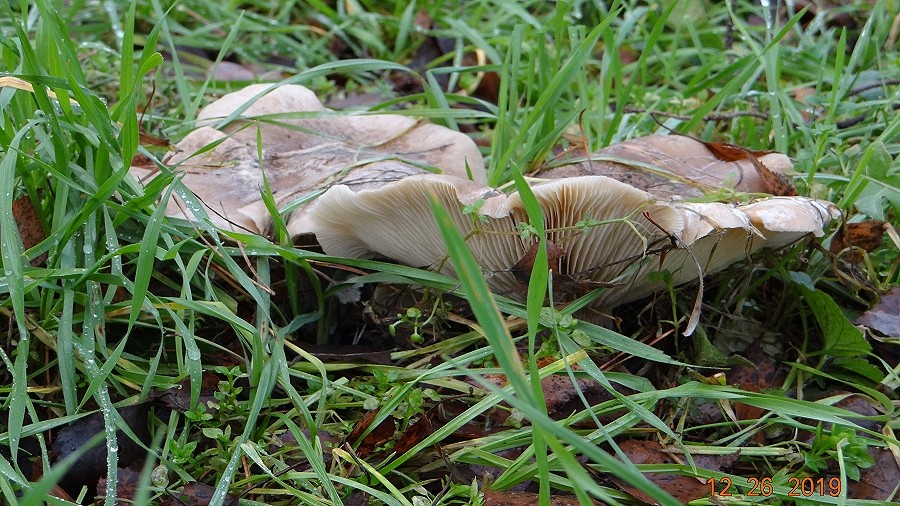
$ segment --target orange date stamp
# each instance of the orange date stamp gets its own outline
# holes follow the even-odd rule
[[[710,488],[710,494],[725,497],[736,494],[751,497],[769,497],[776,491],[771,477],[758,478],[754,477],[746,478],[746,484],[738,484],[728,477],[723,477],[719,479],[709,478],[706,483]],[[841,480],[836,476],[829,479],[806,477],[802,478],[792,477],[788,481],[790,491],[786,494],[790,497],[811,497],[815,496],[822,497],[840,497],[842,490]],[[748,490],[743,494],[737,490],[739,486]]]

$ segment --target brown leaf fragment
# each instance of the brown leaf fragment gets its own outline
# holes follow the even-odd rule
[[[860,394],[845,392],[849,395],[835,404],[835,407],[841,408],[865,417],[874,417],[882,414],[876,408],[877,402],[870,397]],[[861,418],[853,421],[867,430],[876,431],[880,430],[881,424],[874,420]],[[823,424],[823,430],[830,430],[831,424]],[[837,395],[842,392],[833,392],[829,395]]]
[[[866,499],[878,501],[887,501],[889,497],[893,496],[893,502],[900,502],[900,491],[897,490],[900,483],[900,464],[889,449],[869,447],[869,452],[876,462],[873,466],[860,470],[860,478],[858,482],[849,481],[847,494],[848,498],[857,499]]]
[[[171,147],[170,139],[154,136],[146,132],[141,128],[139,131],[139,140],[140,144],[144,146]]]
[[[46,238],[40,219],[31,201],[30,197],[26,195],[13,201],[12,208],[13,217],[16,222],[23,245],[25,250],[32,248]],[[32,267],[42,264],[46,259],[47,255],[44,253],[35,258],[31,262]]]
[[[38,456],[32,464],[32,472],[31,481],[36,483],[43,477],[44,461],[42,457]],[[60,499],[69,501],[74,503],[75,501],[65,490],[57,484],[55,485],[49,490],[48,495]],[[24,453],[26,452],[20,452],[20,455]]]
[[[116,433],[118,447],[118,463],[123,466],[129,466],[145,457],[146,453],[142,444],[149,443],[148,417],[150,402],[136,405],[118,408],[118,412],[123,421],[142,442],[137,442],[120,430]],[[86,449],[58,483],[71,495],[77,496],[79,490],[83,487],[93,490],[101,477],[105,476],[107,471],[107,445],[102,441],[97,445]],[[104,432],[104,420],[101,413],[94,413],[78,420],[75,424],[61,429],[51,447],[49,454],[54,464],[80,450],[93,440],[95,436]]]
[[[510,411],[503,406],[499,405],[488,410],[457,429],[453,433],[453,437],[460,439],[476,439],[485,437],[490,434],[508,429],[503,423],[509,418]],[[440,427],[452,421],[468,409],[472,405],[456,400],[445,400],[437,405],[434,411],[434,417],[432,421],[432,427]],[[505,376],[494,383],[506,382]]]
[[[841,255],[842,259],[854,265],[863,261],[863,256],[859,249],[870,253],[879,247],[882,243],[885,230],[885,223],[877,220],[867,220],[862,222],[850,223],[845,223],[839,228],[831,242],[829,250],[836,255],[849,248],[853,249]]]
[[[559,375],[551,375],[540,380],[548,415],[555,420],[561,420],[571,416],[574,412],[586,409],[582,397],[592,406],[612,399],[613,395],[598,382],[592,379],[577,379],[574,384],[569,376]],[[602,423],[608,423],[623,415],[622,410],[606,414],[599,418]],[[623,387],[616,390],[625,390],[625,395],[632,393]]]
[[[743,354],[750,364],[735,366],[727,375],[728,383],[747,391],[756,392],[761,392],[768,389],[776,389],[781,387],[787,373],[782,369],[777,361],[763,350],[761,340],[757,338]],[[739,420],[759,419],[764,413],[763,409],[741,403],[735,403],[734,412]]]
[[[730,162],[749,159],[749,157],[757,157],[776,152],[774,151],[758,151],[752,150],[733,144],[725,143],[700,141],[720,160]]]
[[[198,482],[187,483],[179,492],[174,493],[161,502],[161,506],[208,506],[210,503],[215,491],[214,487]],[[237,506],[239,502],[238,498],[227,494],[222,504],[225,506]]]
[[[520,260],[510,268],[510,272],[515,276],[516,280],[525,285],[529,284],[539,246],[539,242],[535,241],[524,254]],[[546,243],[548,266],[555,276],[566,269],[563,266],[566,252],[564,248],[548,240]]]
[[[278,453],[283,462],[296,471],[306,471],[311,467],[307,455],[303,453],[296,437],[292,431],[287,431],[279,434],[271,440],[268,449],[270,454]],[[340,438],[322,428],[318,428],[314,437],[311,430],[307,428],[302,428],[301,432],[306,439],[313,442],[316,437],[322,450],[321,460],[328,468],[332,460],[332,450],[341,444]]]
[[[749,161],[756,170],[758,175],[768,189],[768,193],[777,196],[798,196],[796,190],[788,178],[783,174],[771,170],[760,161],[759,157],[775,152],[773,151],[756,151],[732,144],[700,141],[721,161],[733,162],[743,160]]]
[[[160,392],[154,392],[151,397],[158,401],[161,405],[175,410],[182,413],[191,410],[191,387],[190,378],[186,377],[175,386],[164,391]],[[203,371],[201,378],[200,392],[198,398],[198,403],[203,405],[208,409],[208,402],[216,400],[214,395],[219,389],[219,384],[222,378],[211,371]]]
[[[368,506],[368,495],[364,492],[358,489],[354,489],[347,498],[343,499],[344,506]]]
[[[395,443],[393,449],[397,456],[403,455],[433,432],[430,413],[425,413],[416,422],[407,428]]]
[[[887,337],[900,337],[900,287],[894,287],[888,293],[883,296],[879,302],[857,319],[854,323],[858,325],[863,325]]]
[[[396,425],[393,419],[389,417],[384,420],[360,441],[357,453],[360,457],[364,457],[374,453],[376,449],[387,441],[393,436],[396,429]],[[374,421],[379,411],[378,408],[370,411],[361,419],[356,424],[349,435],[347,436],[346,441],[352,443],[359,441],[363,434]]]
[[[539,503],[539,495],[535,493],[519,491],[507,491],[483,490],[483,506],[532,506]],[[577,506],[580,504],[577,497],[557,495],[551,495],[550,502],[551,506]],[[600,504],[595,501],[594,504]]]
[[[648,479],[664,491],[684,503],[708,496],[710,488],[706,481],[695,477],[661,473],[645,473]],[[626,440],[618,445],[632,463],[637,464],[662,464],[677,463],[679,462],[665,451],[664,447],[657,442],[648,440]],[[737,454],[725,456],[706,456],[701,460],[700,456],[696,457],[695,461],[699,467],[715,471],[719,471],[735,462],[737,458]],[[658,504],[658,502],[641,490],[634,487],[617,478],[611,478],[621,489],[647,504]]]
[[[141,473],[127,468],[117,468],[116,490],[115,494],[118,500],[117,504],[123,505],[128,504],[132,504],[140,483]],[[97,496],[105,496],[107,491],[107,478],[103,477],[98,481],[97,488]]]
[[[557,295],[570,295],[579,296],[595,288],[606,288],[616,284],[580,279],[578,275],[563,274],[567,269],[565,256],[566,252],[565,248],[547,240],[547,254],[548,266],[553,276],[552,282],[554,290]],[[526,286],[529,284],[539,246],[539,242],[535,242],[515,265],[509,269],[519,283]]]

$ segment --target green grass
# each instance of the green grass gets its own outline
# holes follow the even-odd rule
[[[543,307],[549,283],[544,245],[538,253],[525,305],[491,293],[458,233],[435,209],[460,279],[384,262],[337,258],[292,246],[279,219],[273,241],[169,220],[156,202],[173,192],[186,193],[176,171],[161,166],[162,175],[143,188],[127,171],[136,152],[157,159],[163,152],[139,145],[139,129],[175,142],[191,130],[199,109],[215,97],[248,84],[212,80],[208,69],[226,59],[276,72],[328,99],[374,91],[384,98],[368,108],[425,117],[484,141],[490,184],[518,187],[533,225],[541,215],[521,176],[554,160],[556,150],[584,142],[591,150],[640,135],[670,132],[787,153],[794,160],[799,193],[836,202],[849,222],[872,217],[900,227],[898,46],[891,26],[900,7],[896,0],[858,1],[813,15],[798,13],[774,17],[753,2],[429,2],[247,2],[238,7],[220,2],[76,3],[65,6],[40,1],[0,5],[0,72],[33,85],[32,91],[0,87],[0,232],[3,270],[0,303],[4,332],[0,352],[0,503],[37,505],[73,458],[51,467],[50,447],[59,429],[94,412],[102,414],[102,445],[111,449],[136,436],[120,412],[182,382],[188,411],[155,409],[140,492],[155,503],[190,482],[213,486],[213,505],[240,495],[249,504],[339,504],[357,491],[385,504],[481,504],[478,491],[492,484],[455,478],[447,467],[497,466],[496,489],[534,482],[543,504],[562,491],[611,503],[633,501],[604,475],[635,485],[664,504],[679,504],[639,472],[654,469],[707,478],[773,477],[776,500],[788,502],[789,478],[817,475],[806,463],[831,465],[846,492],[866,448],[897,448],[899,365],[875,354],[850,322],[900,280],[897,246],[888,240],[852,269],[805,242],[774,255],[762,256],[708,279],[698,335],[692,342],[677,333],[689,316],[695,289],[672,290],[671,311],[647,317],[646,302],[622,309],[625,322],[617,332],[570,319],[582,299],[557,312]],[[337,302],[337,291],[360,282],[366,298],[380,282],[427,288],[437,324],[422,331],[435,341],[407,350],[369,329],[369,341],[391,351],[391,365],[322,362],[300,344],[349,344],[348,307]],[[709,366],[725,355],[702,349],[704,335],[727,354],[735,321],[747,321],[752,332],[780,332],[791,360],[779,392],[752,392],[717,383]],[[332,452],[315,433],[345,437],[368,410],[379,409],[375,422],[397,418],[399,433],[443,403],[459,402],[465,407],[402,456],[359,459],[354,441]],[[592,379],[611,391],[610,401],[577,410],[562,421],[551,421],[539,379],[555,374]],[[412,23],[421,8],[433,21],[432,36],[447,38],[455,48],[413,76],[422,90],[401,96],[392,87],[391,72],[405,74],[425,36]],[[650,437],[679,452],[680,465],[635,465],[625,458],[622,441]],[[685,415],[697,403],[733,406],[736,401],[765,410],[760,420],[696,422]],[[48,239],[25,250],[10,209],[19,196],[30,197]],[[467,441],[453,435],[501,404],[524,421]],[[862,428],[860,416],[834,405],[838,390],[867,395],[876,407],[883,433]],[[740,449],[740,474],[696,469],[692,454],[730,455]],[[485,71],[502,77],[496,104],[472,94]],[[647,361],[613,373],[603,368],[620,353]],[[110,452],[104,473],[113,483],[122,473],[119,452]],[[676,329],[659,350],[639,340]],[[856,429],[817,434],[816,419]],[[578,424],[624,410],[594,430]],[[484,375],[503,372],[510,384],[497,388]],[[865,504],[813,495],[808,503]],[[202,387],[205,372],[224,380],[217,388]],[[848,26],[831,22],[841,11],[857,22]],[[446,75],[457,88],[446,92],[436,84]],[[97,503],[116,504],[114,486]],[[485,57],[483,66],[466,57],[478,51]],[[35,458],[44,478],[31,475]],[[92,500],[94,489],[73,492]],[[44,253],[46,264],[30,265]]]

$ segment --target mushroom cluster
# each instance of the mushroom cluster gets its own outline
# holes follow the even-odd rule
[[[453,275],[444,244],[431,211],[430,199],[436,199],[447,209],[482,268],[490,287],[498,293],[522,300],[530,271],[527,261],[538,240],[521,232],[528,218],[518,193],[506,194],[485,186],[484,162],[472,140],[458,132],[400,115],[338,115],[326,109],[310,91],[297,85],[253,85],[207,106],[198,117],[207,124],[186,137],[164,161],[187,173],[183,181],[214,212],[217,226],[265,233],[272,223],[259,195],[264,170],[280,206],[314,191],[325,191],[312,204],[295,210],[287,224],[292,235],[312,233],[329,255],[366,258],[380,257]],[[595,287],[606,287],[594,304],[606,309],[647,295],[661,288],[649,273],[669,270],[677,285],[720,270],[763,247],[781,247],[809,234],[822,236],[824,227],[840,213],[828,202],[799,197],[763,197],[726,202],[693,202],[689,199],[726,188],[752,195],[767,191],[756,172],[761,167],[784,174],[792,168],[787,156],[772,153],[753,160],[722,161],[699,141],[675,135],[646,137],[611,146],[580,161],[547,170],[530,186],[543,211],[551,267],[562,295],[576,295]],[[192,218],[173,200],[168,207],[169,215]],[[146,175],[146,169],[134,168],[137,175]]]

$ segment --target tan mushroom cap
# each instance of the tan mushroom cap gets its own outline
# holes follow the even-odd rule
[[[468,168],[476,180],[485,181],[483,160],[474,142],[467,135],[409,117],[391,114],[337,115],[323,106],[311,91],[299,85],[256,84],[226,95],[204,108],[198,115],[198,122],[205,124],[185,137],[163,161],[186,173],[182,180],[203,202],[214,224],[223,229],[266,233],[271,226],[272,220],[260,197],[264,169],[277,204],[281,206],[340,182],[357,189],[377,186],[413,175],[429,172],[423,167],[433,167],[445,173],[466,177]],[[290,217],[287,225],[292,237],[309,232],[305,219],[306,207],[300,207]],[[167,206],[168,216],[192,219],[193,215],[176,197]],[[131,172],[141,179],[155,175],[155,171],[133,166]],[[217,129],[218,122],[241,110],[237,119]],[[220,141],[213,149],[200,153],[212,143]],[[263,144],[257,147],[257,133]]]
[[[611,145],[594,153],[590,160],[560,166],[540,172],[539,177],[553,179],[589,175],[600,175],[610,177],[660,197],[675,199],[698,197],[722,188],[751,193],[767,193],[768,189],[749,159],[729,162],[718,159],[703,143],[692,138],[680,135],[651,135],[632,139]],[[781,174],[790,174],[794,169],[789,157],[779,153],[768,153],[757,158],[770,171]]]
[[[646,295],[660,288],[647,277],[651,271],[672,271],[676,285],[721,269],[765,245],[766,234],[789,234],[795,239],[807,233],[822,234],[822,227],[834,216],[827,204],[803,198],[793,202],[788,208],[812,220],[804,230],[778,231],[770,219],[775,219],[769,207],[757,204],[746,206],[718,203],[694,204],[685,202],[674,204],[602,175],[558,180],[533,186],[532,191],[543,209],[548,241],[562,248],[557,273],[586,291],[602,283],[619,283],[604,291],[595,304],[608,308]],[[482,269],[489,285],[496,293],[519,299],[524,298],[525,288],[511,270],[525,256],[535,239],[522,239],[517,225],[529,221],[518,194],[504,195],[469,181],[447,176],[414,176],[378,189],[355,191],[338,184],[320,197],[308,214],[312,229],[326,253],[338,256],[390,258],[412,266],[430,268],[453,275],[445,245],[431,212],[428,196],[433,195],[449,212]],[[485,201],[479,212],[486,220],[463,213],[463,207],[481,199]],[[788,235],[777,235],[777,246],[788,242]],[[596,220],[603,223],[583,227],[587,220]]]

